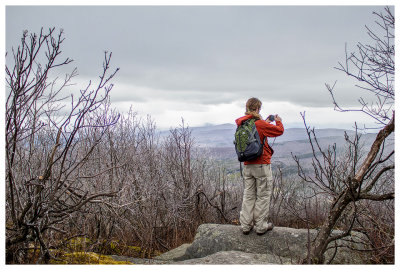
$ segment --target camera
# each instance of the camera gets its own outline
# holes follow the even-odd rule
[[[266,118],[272,122],[275,121],[275,116],[274,115],[270,115]]]

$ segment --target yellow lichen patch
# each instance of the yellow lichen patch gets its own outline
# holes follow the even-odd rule
[[[140,247],[136,246],[132,246],[124,245],[125,246],[121,246],[121,250],[123,250],[123,255],[133,257],[138,257],[136,258],[142,257],[143,253],[143,251]]]
[[[114,260],[111,256],[101,255],[91,252],[74,252],[72,253],[66,253],[61,256],[58,259],[60,260],[51,260],[50,264],[132,264],[131,262],[127,261],[118,261]]]
[[[67,244],[67,247],[73,250],[84,250],[85,247],[89,245],[90,245],[91,241],[89,238],[83,237],[77,237],[70,239]]]

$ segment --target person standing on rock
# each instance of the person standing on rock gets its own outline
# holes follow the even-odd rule
[[[277,114],[274,120],[276,124],[274,125],[270,119],[263,120],[260,114],[262,103],[258,98],[250,98],[246,103],[246,109],[245,116],[239,118],[234,121],[239,126],[244,122],[252,118],[256,119],[255,123],[261,142],[264,142],[262,155],[257,158],[244,162],[243,176],[244,180],[244,190],[242,206],[240,214],[240,223],[242,228],[243,234],[248,235],[253,228],[258,235],[263,235],[268,231],[273,229],[273,224],[268,222],[270,201],[272,190],[272,183],[271,158],[273,154],[272,148],[268,145],[268,141],[267,137],[276,137],[282,135],[284,131],[282,120]]]

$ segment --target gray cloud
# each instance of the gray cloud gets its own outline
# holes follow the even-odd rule
[[[343,105],[356,105],[359,92],[351,90],[355,82],[348,80],[345,75],[332,69],[343,59],[345,42],[352,49],[358,41],[367,41],[364,24],[374,24],[372,12],[384,8],[373,6],[98,6],[6,6],[6,50],[18,44],[23,28],[37,33],[42,26],[63,28],[65,32],[64,55],[73,58],[80,74],[86,78],[94,78],[100,73],[104,50],[113,51],[112,65],[122,68],[114,81],[113,102],[127,101],[144,102],[160,99],[207,104],[227,104],[252,96],[279,102],[283,101],[310,107],[333,106],[323,83],[338,81],[338,89]]]

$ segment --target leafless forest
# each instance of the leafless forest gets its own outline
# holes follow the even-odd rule
[[[111,53],[105,53],[103,71],[97,80],[91,82],[75,96],[66,95],[66,91],[77,74],[75,70],[56,82],[50,76],[54,70],[69,65],[72,60],[62,58],[61,49],[64,38],[63,32],[51,29],[37,34],[24,32],[20,45],[6,56],[6,82],[7,86],[5,131],[6,181],[6,263],[47,263],[57,258],[60,252],[70,246],[71,239],[87,239],[80,248],[104,254],[116,253],[129,256],[151,257],[193,240],[198,225],[204,223],[223,223],[238,224],[243,188],[240,173],[228,173],[223,163],[211,158],[206,150],[195,147],[195,140],[183,120],[181,126],[171,130],[167,137],[162,139],[158,136],[156,124],[151,118],[139,119],[133,109],[126,115],[110,108],[109,96],[112,91],[112,80],[119,70],[111,68]],[[275,168],[271,218],[274,225],[301,228],[321,228],[327,235],[320,235],[305,262],[318,264],[318,251],[324,251],[325,244],[335,240],[329,233],[331,229],[341,229],[344,237],[354,230],[364,233],[372,263],[394,263],[394,151],[385,150],[394,143],[385,139],[394,131],[394,115],[388,110],[373,113],[379,119],[382,129],[373,145],[360,145],[360,136],[346,137],[347,146],[339,151],[333,146],[328,149],[318,148],[318,139],[312,137],[312,130],[305,125],[309,135],[314,157],[311,170],[306,170],[300,160],[293,156],[298,165],[298,173],[288,175],[280,168]],[[394,80],[385,96],[379,91],[381,101],[394,102]],[[337,216],[332,225],[326,222]]]

